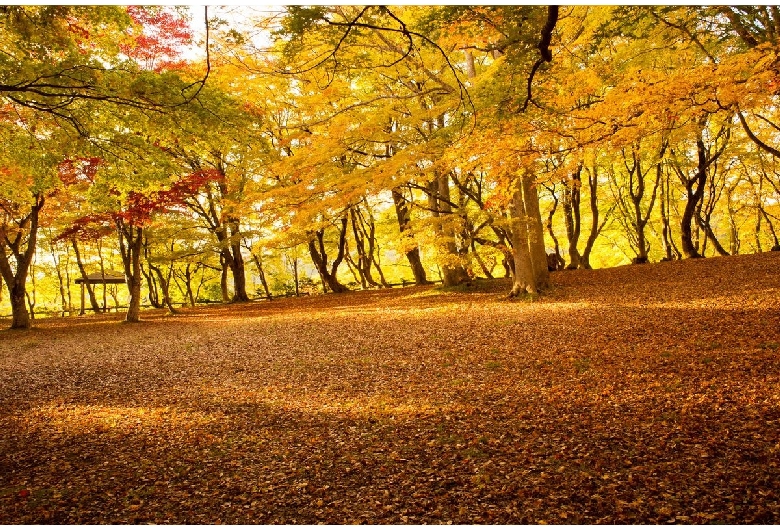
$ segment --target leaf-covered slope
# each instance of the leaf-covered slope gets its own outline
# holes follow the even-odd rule
[[[0,523],[201,522],[257,523],[436,522],[471,523],[780,522],[780,253],[754,255],[553,274],[554,290],[539,303],[508,302],[501,297],[509,285],[503,281],[477,285],[473,292],[444,292],[435,288],[411,288],[199,309],[172,318],[149,312],[142,326],[118,324],[115,316],[41,321],[32,333],[0,332]]]

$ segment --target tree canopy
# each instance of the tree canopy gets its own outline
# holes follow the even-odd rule
[[[0,130],[5,148],[0,155],[0,312],[11,310],[13,327],[28,328],[36,311],[71,312],[71,277],[118,268],[127,276],[128,294],[115,292],[115,305],[127,305],[127,321],[139,321],[141,304],[160,306],[207,301],[246,301],[312,290],[334,291],[436,281],[452,287],[481,277],[512,276],[511,296],[544,296],[550,271],[780,249],[776,228],[780,219],[779,12],[772,6],[707,7],[699,6],[327,6],[279,8],[278,12],[206,12],[202,35],[191,29],[205,14],[172,7],[9,6],[0,9]],[[90,285],[93,310],[101,309]]]

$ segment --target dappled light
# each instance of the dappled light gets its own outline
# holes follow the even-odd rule
[[[207,308],[161,319],[151,314],[141,335],[136,326],[120,326],[115,315],[89,318],[92,325],[62,326],[71,319],[41,321],[29,337],[5,331],[0,346],[0,466],[7,481],[0,491],[0,519],[11,522],[302,523],[456,523],[775,522],[778,516],[780,345],[780,262],[774,254],[684,262],[667,278],[660,265],[582,272],[583,279],[556,272],[548,298],[540,303],[506,300],[504,280],[478,292],[442,292],[436,287],[423,288],[413,298],[399,290],[376,297],[370,293]]]

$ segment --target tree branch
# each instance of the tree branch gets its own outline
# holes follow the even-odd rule
[[[549,47],[552,39],[552,33],[557,23],[559,14],[559,6],[548,6],[548,16],[545,25],[541,31],[541,38],[537,46],[542,56],[535,62],[532,68],[527,81],[527,97],[520,111],[525,111],[532,100],[532,83],[536,72],[543,62],[552,62],[552,53]]]

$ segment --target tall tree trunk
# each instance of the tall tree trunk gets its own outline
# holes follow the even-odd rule
[[[577,248],[578,241],[580,233],[580,204],[581,178],[582,164],[580,164],[577,169],[572,175],[570,182],[564,182],[563,203],[563,207],[570,262],[566,269],[577,269],[580,264],[580,255]]]
[[[125,322],[132,323],[140,322],[141,288],[142,283],[141,264],[141,259],[143,240],[143,228],[132,225],[119,218],[116,222],[119,237],[120,249],[129,295],[129,302]]]
[[[35,254],[33,254],[33,262],[31,262],[30,267],[29,279],[30,279],[31,290],[26,290],[25,294],[26,296],[29,314],[31,320],[35,320],[35,308],[37,301],[37,297],[35,277],[34,268],[34,258]]]
[[[295,296],[298,297],[300,296],[300,286],[298,270],[298,260],[297,255],[292,263],[293,267],[294,280],[295,290]]]
[[[147,271],[142,264],[141,269],[142,276],[147,280],[148,298],[151,306],[156,309],[163,309],[163,303],[161,302],[157,286],[157,281],[151,269],[147,272]]]
[[[227,256],[230,254],[224,248],[220,252],[220,263],[221,267],[220,284],[222,303],[228,303],[230,300],[228,289],[228,277],[230,269],[228,262],[229,258]]]
[[[525,208],[530,258],[533,266],[535,285],[538,291],[549,288],[549,271],[547,265],[547,256],[544,241],[544,232],[541,217],[537,187],[534,182],[533,174],[529,173],[525,174],[522,179],[524,210]]]
[[[763,217],[766,222],[769,229],[773,244],[772,249],[773,251],[777,251],[780,247],[780,241],[778,240],[778,236],[773,224],[766,211],[763,207],[760,207],[760,213]]]
[[[191,268],[191,264],[187,263],[185,267],[184,276],[184,280],[186,295],[187,298],[191,307],[195,307],[196,301],[194,293],[192,287],[192,280],[193,280]]]
[[[629,180],[628,190],[633,210],[633,219],[632,223],[636,237],[636,248],[637,254],[633,263],[648,263],[649,244],[646,238],[645,229],[652,213],[662,176],[662,161],[668,145],[664,142],[661,148],[655,168],[656,177],[652,190],[646,212],[643,212],[642,202],[646,195],[647,179],[647,172],[642,166],[642,161],[637,152],[639,146],[631,151],[631,167],[627,163],[625,153],[623,154],[625,166],[628,172]]]
[[[728,251],[723,247],[715,235],[711,227],[708,219],[697,218],[697,222],[702,230],[705,232],[705,236],[708,240],[712,242],[714,247],[717,253],[722,256],[726,256],[730,255]]]
[[[9,300],[11,305],[12,315],[12,322],[11,329],[30,329],[32,321],[27,307],[26,294],[26,290],[24,284],[15,284],[9,288],[10,293]]]
[[[559,242],[554,232],[553,226],[554,216],[557,210],[559,200],[555,192],[555,184],[553,184],[551,188],[547,188],[550,193],[553,200],[553,204],[548,214],[547,219],[546,227],[554,245],[554,251],[555,269],[558,270],[563,265],[560,265],[563,261],[560,251]]]
[[[373,263],[372,259],[375,242],[373,238],[373,225],[369,234],[364,229],[362,216],[357,205],[350,208],[348,212],[358,259],[356,264],[349,254],[349,252],[345,252],[345,258],[355,266],[359,277],[359,282],[364,289],[371,287],[375,287],[379,285],[372,277],[371,270]],[[368,243],[368,249],[365,247]]]
[[[108,312],[107,301],[107,286],[105,282],[105,265],[102,253],[102,240],[97,240],[98,255],[101,275],[102,285],[102,312]]]
[[[608,210],[603,221],[599,224],[600,213],[598,203],[598,169],[595,163],[592,169],[587,170],[589,190],[589,201],[591,213],[591,224],[589,233],[584,250],[580,258],[580,266],[584,269],[591,269],[590,256],[596,240],[606,224],[612,210]]]
[[[734,205],[733,195],[736,188],[736,184],[728,189],[727,196],[727,207],[729,226],[729,253],[736,256],[739,252],[740,244],[739,231],[736,219],[737,208]]]
[[[686,191],[687,199],[681,220],[681,243],[683,255],[687,258],[703,258],[693,240],[693,223],[698,203],[701,199],[701,195],[702,186],[695,186],[699,179],[697,178],[686,185]],[[701,177],[706,179],[706,173]]]
[[[435,223],[436,234],[442,241],[445,254],[441,264],[443,286],[454,286],[469,280],[468,274],[462,264],[452,262],[460,259],[455,239],[455,231],[448,224],[449,219]],[[440,218],[444,216],[448,217],[452,215],[451,199],[449,181],[449,175],[445,172],[437,175],[430,188],[436,198],[434,216]]]
[[[66,286],[65,279],[62,272],[62,261],[57,252],[52,237],[51,231],[50,229],[48,240],[50,253],[57,277],[60,297],[61,301],[61,317],[65,317],[69,310],[68,301],[66,293]],[[67,256],[67,247],[65,247],[66,253]]]
[[[400,231],[402,239],[404,237],[404,233],[410,229],[411,225],[411,218],[409,212],[408,203],[402,194],[399,188],[393,188],[392,193]],[[406,257],[409,262],[416,285],[424,285],[432,283],[427,279],[425,269],[421,262],[420,253],[418,245],[415,242],[414,246],[405,252]]]
[[[255,263],[267,300],[270,301],[272,300],[272,296],[267,282],[266,277],[263,266],[262,261],[259,254],[254,252],[250,252]]]
[[[509,294],[510,297],[518,296],[522,293],[527,293],[533,296],[537,295],[538,291],[536,287],[535,276],[529,248],[527,215],[523,198],[523,185],[518,182],[510,205],[511,215],[510,219],[511,227],[512,251],[514,262],[514,272],[512,289]]]
[[[178,313],[173,306],[169,291],[170,283],[170,279],[165,277],[165,276],[160,268],[150,263],[149,266],[156,275],[157,276],[162,294],[162,302],[168,309],[171,314],[176,314]]]
[[[233,277],[234,291],[233,302],[245,302],[249,301],[249,297],[246,288],[245,262],[241,250],[241,242],[242,236],[239,231],[239,220],[236,218],[231,218],[229,222],[231,237],[232,262],[231,269]]]
[[[662,260],[671,261],[679,257],[675,248],[671,231],[670,214],[670,207],[669,172],[666,171],[661,183],[660,194],[661,198],[660,203],[660,209],[662,224],[662,240],[665,256]]]
[[[476,246],[476,242],[473,238],[471,241],[471,247],[472,253],[483,273],[488,279],[493,279],[494,277],[492,273],[492,269],[488,269],[487,265],[481,257],[477,251]]]
[[[239,219],[232,217],[223,225],[218,226],[213,231],[220,245],[221,264],[223,268],[227,267],[232,275],[234,292],[231,300],[227,294],[227,271],[223,272],[223,301],[241,302],[250,301],[246,289],[246,281],[244,260],[241,251],[241,235],[239,231]]]
[[[177,314],[177,312],[173,306],[170,294],[170,269],[167,277],[163,274],[162,269],[153,263],[148,241],[148,237],[144,237],[143,248],[144,256],[151,275],[152,273],[156,276],[160,289],[161,299],[158,297],[159,308],[166,306],[171,314]]]

